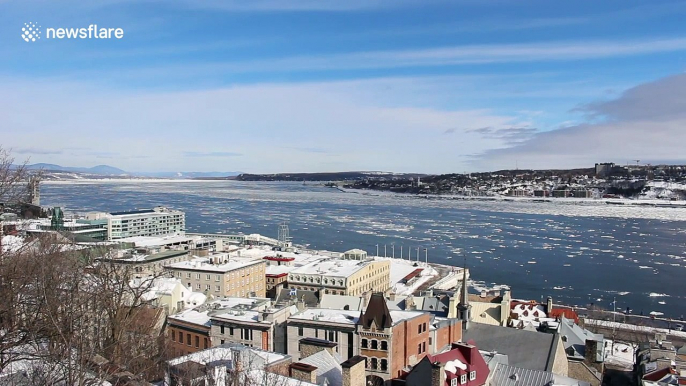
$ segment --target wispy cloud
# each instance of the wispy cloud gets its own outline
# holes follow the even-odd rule
[[[244,154],[233,152],[185,152],[182,154],[186,157],[236,157],[241,156]]]
[[[14,152],[18,154],[25,154],[46,155],[57,154],[61,154],[64,152],[60,149],[38,148],[19,148],[15,149],[12,149],[12,152]]]
[[[664,78],[637,86],[626,91],[615,99],[587,104],[577,109],[593,119],[601,117],[600,121],[582,123],[546,132],[526,133],[530,138],[510,147],[489,150],[474,157],[473,164],[480,169],[491,170],[507,167],[516,159],[520,167],[531,168],[549,168],[590,167],[594,162],[611,161],[622,163],[635,159],[639,159],[647,163],[656,163],[669,161],[675,163],[686,163],[686,156],[683,151],[683,145],[686,141],[686,86],[686,73]]]

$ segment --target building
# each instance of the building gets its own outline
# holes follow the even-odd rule
[[[616,164],[612,163],[596,163],[595,166],[595,175],[599,177],[605,177],[609,175],[613,170]]]
[[[291,359],[288,355],[280,354],[234,344],[226,344],[172,359],[167,362],[164,380],[164,385],[205,385],[226,386],[239,384],[254,385],[281,385],[317,386],[313,383],[298,381],[287,376]]]
[[[166,315],[174,314],[190,307],[194,307],[202,305],[206,300],[206,296],[200,293],[195,293],[184,286],[180,279],[174,278],[158,277],[156,278],[151,277],[142,279],[134,279],[131,284],[132,287],[139,286],[147,290],[142,296],[143,301],[152,306],[163,308]]]
[[[242,307],[238,306],[231,309],[214,309],[210,312],[211,326],[210,335],[213,345],[220,345],[226,343],[238,343],[250,347],[254,347],[273,352],[286,353],[286,320],[299,309],[294,306],[274,306],[271,301],[264,299],[263,303]]]
[[[151,209],[104,213],[100,212],[88,213],[85,220],[93,224],[100,223],[104,223],[107,230],[107,239],[110,240],[139,236],[162,236],[178,234],[182,235],[185,234],[185,213],[181,211],[169,209],[164,207],[156,207]]]
[[[289,317],[287,323],[287,353],[293,357],[296,361],[304,357],[301,352],[302,339],[313,339],[320,340],[325,344],[334,343],[333,351],[345,360],[350,358],[360,353],[359,340],[357,336],[357,324],[360,317],[360,311],[316,308],[310,308]]]
[[[467,342],[472,341],[479,345],[480,349],[491,352],[495,352],[507,355],[509,359],[509,365],[526,369],[549,372],[562,376],[568,376],[568,367],[567,356],[559,334],[553,334],[472,322],[462,333],[462,341]]]
[[[486,386],[490,373],[489,368],[481,354],[475,346],[464,343],[453,343],[450,350],[439,354],[426,356],[407,373],[403,374],[401,384],[408,386],[464,386]]]
[[[211,255],[205,258],[195,258],[191,260],[172,264],[167,267],[174,277],[181,279],[187,287],[197,292],[202,292],[215,297],[244,297],[248,296],[259,297],[264,297],[266,292],[265,275],[266,264],[263,260],[237,259],[230,259],[227,253]]]
[[[346,251],[343,255],[343,259],[352,260],[356,260],[360,261],[365,260],[369,257],[366,251],[359,249],[353,249]]]
[[[287,285],[288,273],[294,269],[295,267],[283,265],[267,265],[265,269],[266,295],[271,298],[275,298],[278,291],[283,288]]]
[[[118,258],[109,258],[103,259],[109,262],[116,265],[129,272],[136,278],[143,278],[149,276],[158,276],[165,271],[167,266],[176,263],[187,261],[192,257],[187,250],[171,250],[154,253],[146,253],[147,251],[143,250],[139,252],[138,250],[124,250],[118,252]]]
[[[329,258],[315,261],[290,271],[288,275],[288,287],[300,290],[319,290],[326,294],[334,294],[358,296],[369,291],[384,292],[390,288],[390,260],[365,260],[361,261],[355,260],[345,260]]]

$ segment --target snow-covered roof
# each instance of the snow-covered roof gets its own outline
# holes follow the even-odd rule
[[[210,264],[209,262],[212,256],[208,258],[196,258],[192,260],[175,263],[168,266],[171,269],[216,272],[223,273],[235,270],[254,265],[263,264],[262,260],[235,259],[231,259],[227,262],[222,264]]]
[[[334,358],[328,350],[323,350],[300,360],[300,363],[302,363],[317,367],[316,373],[317,375],[317,382],[320,386],[326,381],[330,386],[342,385],[343,382],[342,377],[342,368],[338,359]]]
[[[289,319],[294,320],[301,320],[318,321],[341,324],[354,325],[359,321],[360,311],[344,310],[337,310],[317,308],[311,308],[295,315],[291,315]]]
[[[363,269],[374,261],[342,260],[344,259],[327,259],[325,260],[319,260],[295,269],[290,272],[291,275],[316,275],[332,277],[348,277]]]

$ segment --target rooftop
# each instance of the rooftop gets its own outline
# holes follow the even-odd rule
[[[352,325],[356,325],[359,319],[360,312],[351,310],[350,311],[315,308],[310,308],[300,313],[290,316],[289,320],[312,321],[316,321]]]
[[[250,266],[259,264],[263,264],[263,260],[252,260],[242,259],[238,260],[234,259],[230,260],[222,260],[228,262],[221,264],[211,264],[212,259],[215,255],[204,258],[194,258],[193,260],[176,263],[167,266],[172,269],[189,270],[197,271],[218,272],[223,273]],[[224,257],[228,259],[228,254],[217,254]]]
[[[316,275],[338,277],[348,277],[352,275],[372,263],[373,260],[360,261],[356,260],[330,259],[315,261],[295,269],[290,272],[293,275]]]

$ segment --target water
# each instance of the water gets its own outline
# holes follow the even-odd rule
[[[549,203],[479,202],[448,200],[431,200],[387,194],[368,194],[346,193],[320,186],[304,186],[298,183],[255,183],[231,181],[184,182],[145,182],[105,181],[92,183],[44,184],[41,191],[43,205],[61,206],[70,211],[113,211],[162,205],[185,211],[188,231],[211,233],[259,233],[276,238],[278,223],[288,221],[294,242],[315,248],[342,251],[358,247],[376,254],[376,244],[390,256],[395,244],[395,256],[407,258],[409,247],[414,260],[419,246],[422,261],[427,247],[430,262],[462,265],[462,252],[467,256],[473,278],[488,286],[505,284],[511,287],[515,298],[540,300],[550,295],[558,302],[571,305],[587,306],[591,303],[610,309],[613,296],[617,296],[617,310],[632,307],[635,313],[657,311],[673,317],[686,317],[686,227],[686,209],[572,205]]]

